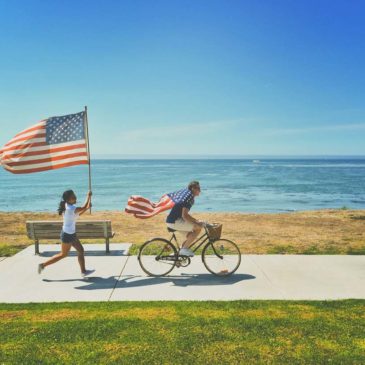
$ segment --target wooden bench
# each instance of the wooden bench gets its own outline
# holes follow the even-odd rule
[[[63,223],[62,221],[26,221],[27,236],[35,242],[35,254],[39,254],[39,241],[47,239],[60,239],[60,235]],[[112,233],[111,221],[78,221],[76,224],[76,232],[78,238],[83,239],[104,238],[106,245],[106,253],[110,253],[109,246],[109,239],[115,236],[113,231]]]

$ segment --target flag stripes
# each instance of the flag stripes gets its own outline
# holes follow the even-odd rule
[[[176,204],[174,202],[168,195],[164,195],[159,201],[160,202],[155,203],[147,199],[140,196],[131,196],[128,200],[127,205],[124,211],[129,214],[133,214],[137,218],[145,219],[152,217],[157,214],[170,209]]]
[[[15,135],[0,151],[0,162],[7,171],[17,174],[37,172],[55,169],[82,164],[88,164],[89,162],[84,126],[84,112],[58,117],[54,117],[43,120]]]

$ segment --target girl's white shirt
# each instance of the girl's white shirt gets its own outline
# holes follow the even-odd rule
[[[70,204],[66,203],[65,206],[65,211],[63,214],[63,225],[62,229],[65,233],[69,234],[73,234],[76,233],[76,221],[79,217],[79,214],[75,213],[76,207],[75,205]]]

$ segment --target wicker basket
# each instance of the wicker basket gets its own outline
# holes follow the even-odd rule
[[[212,223],[214,224],[207,225],[207,229],[208,237],[212,240],[216,240],[220,239],[222,231],[222,224],[216,223]]]

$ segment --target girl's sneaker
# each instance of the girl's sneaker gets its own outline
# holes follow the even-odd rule
[[[85,272],[81,272],[83,273],[81,274],[83,278],[86,277],[95,272],[95,270],[86,270]]]

